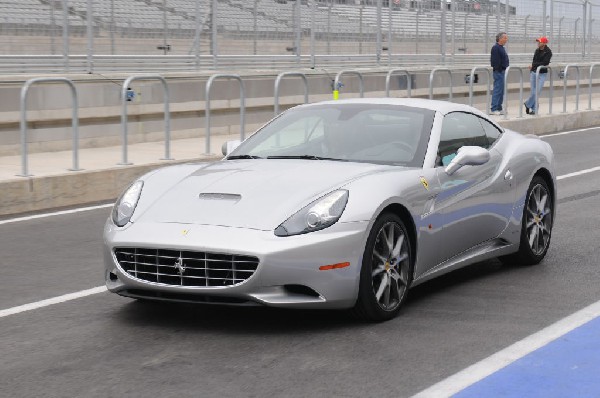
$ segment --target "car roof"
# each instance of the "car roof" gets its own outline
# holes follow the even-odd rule
[[[444,115],[453,112],[460,111],[473,113],[486,118],[485,114],[477,109],[467,105],[454,103],[446,101],[424,99],[420,98],[355,98],[353,99],[336,100],[324,101],[310,104],[302,105],[304,107],[309,107],[330,104],[354,104],[377,105],[396,105],[428,109],[439,112]]]

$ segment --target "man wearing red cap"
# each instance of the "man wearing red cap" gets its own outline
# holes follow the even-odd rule
[[[536,79],[536,73],[539,66],[548,66],[552,57],[552,52],[548,46],[548,41],[547,37],[543,36],[536,40],[538,48],[536,50],[533,57],[532,65],[529,67],[530,71],[531,93],[530,97],[524,102],[525,109],[527,114],[534,114],[537,112],[536,95],[536,87],[537,89],[538,104],[541,92],[547,76],[548,69],[541,67],[539,73],[539,80]]]

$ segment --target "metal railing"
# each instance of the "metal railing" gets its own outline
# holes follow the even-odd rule
[[[210,77],[206,83],[205,96],[206,105],[205,106],[205,133],[206,137],[205,142],[205,154],[210,154],[211,115],[210,112],[211,90],[213,82],[217,79],[233,79],[239,81],[240,93],[240,140],[245,140],[245,89],[243,81],[239,75],[231,74],[215,74]]]
[[[452,101],[453,97],[453,81],[452,70],[447,68],[435,68],[430,72],[429,83],[429,99],[433,99],[433,80],[437,72],[447,72],[449,75],[450,80],[449,93],[449,100]]]
[[[408,98],[411,98],[412,82],[411,76],[409,71],[405,69],[392,69],[387,73],[385,87],[386,97],[390,97],[390,89],[391,77],[398,74],[406,76],[407,81],[407,85],[406,89]]]
[[[61,77],[32,79],[26,81],[21,90],[21,118],[20,122],[21,132],[21,172],[20,176],[29,177],[28,155],[27,120],[27,100],[29,89],[33,84],[45,82],[58,82],[68,84],[71,90],[72,100],[72,143],[73,165],[70,170],[79,171],[79,143],[78,94],[74,83],[69,79]],[[169,107],[171,99],[168,85],[163,77],[156,75],[139,75],[127,78],[123,84],[121,92],[122,108],[121,116],[122,132],[122,164],[129,164],[127,156],[128,147],[127,116],[127,89],[134,80],[158,80],[162,83],[164,90],[165,142],[165,159],[171,159],[170,152],[170,114]],[[238,75],[215,74],[210,77],[206,84],[206,105],[205,109],[206,137],[206,154],[210,153],[211,127],[211,89],[215,80],[220,78],[237,80],[240,87],[240,139],[245,139],[245,94],[244,79]],[[525,67],[511,66],[505,71],[504,100],[505,109],[508,110],[508,86],[509,76],[516,70],[519,74],[519,103],[523,102],[524,71]],[[570,64],[565,67],[565,79],[563,83],[563,113],[565,110],[566,98],[566,87],[569,86],[568,75],[571,68],[575,68],[577,72],[576,94],[576,104],[575,111],[579,110],[578,104],[579,88],[581,81],[580,69],[589,65],[580,65]],[[407,95],[412,96],[411,74],[409,70],[391,69],[386,75],[386,96],[389,92],[391,75],[402,73],[407,76]],[[429,97],[432,97],[434,76],[439,72],[445,72],[450,75],[449,90],[451,100],[453,89],[452,70],[443,68],[435,68],[429,75]],[[310,93],[305,74],[298,72],[285,72],[278,75],[278,83],[286,76],[300,76],[304,82],[303,90],[305,103]],[[339,83],[341,76],[346,73],[353,73],[359,77],[361,98],[364,94],[363,72],[353,71],[341,71],[336,76],[335,83]],[[552,114],[552,102],[554,86],[552,67],[544,66],[549,69],[550,77],[550,96],[549,114]],[[589,84],[590,108],[595,67],[600,64],[590,64]],[[471,103],[474,88],[472,88],[474,72],[480,69],[487,70],[487,67],[476,67],[471,69],[469,89]],[[279,84],[275,83],[275,103],[277,107],[279,97]],[[489,99],[489,77],[486,92],[486,100]],[[519,118],[523,117],[523,108],[519,105]],[[373,70],[375,76],[380,75],[382,70]],[[535,73],[539,80],[540,66]],[[539,98],[536,98],[536,110],[539,105]],[[503,119],[509,118],[506,112]],[[555,68],[561,67],[556,64]],[[455,72],[463,69],[456,69]]]
[[[361,72],[354,70],[342,70],[336,74],[333,84],[334,99],[338,99],[337,96],[339,92],[339,88],[341,88],[340,84],[340,80],[341,76],[345,74],[349,74],[356,75],[359,79],[359,93],[361,98],[365,97],[364,96],[364,80],[363,75]]]
[[[536,87],[534,95],[535,95],[535,115],[537,118],[540,114],[539,105],[539,95],[543,88],[539,86],[540,78],[539,80],[540,70],[544,68],[548,70],[547,74],[548,74],[550,78],[549,89],[550,90],[549,95],[549,109],[548,114],[552,114],[553,97],[554,87],[554,82],[553,69],[550,65],[546,66],[540,65],[535,71]]]
[[[563,113],[566,113],[567,85],[569,68],[574,68],[576,71],[577,80],[576,81],[576,93],[575,110],[578,111],[579,109],[579,100],[580,78],[580,70],[579,65],[571,64],[567,64],[564,69],[563,84]],[[591,76],[590,79],[591,82]]]
[[[26,81],[21,90],[20,100],[21,110],[20,121],[21,143],[21,174],[17,176],[30,177],[28,166],[28,148],[27,125],[27,101],[29,90],[31,86],[38,83],[55,82],[59,82],[66,83],[70,88],[72,99],[72,167],[69,171],[80,171],[78,153],[79,139],[78,126],[79,128],[78,115],[78,99],[77,90],[73,82],[69,79],[61,77],[51,77],[47,78],[36,78]]]
[[[304,103],[308,103],[309,99],[309,91],[308,82],[307,78],[305,74],[301,72],[283,72],[278,74],[275,80],[274,87],[274,116],[277,116],[279,113],[279,91],[280,83],[283,77],[289,76],[293,76],[300,77],[303,81],[305,90],[304,97]]]
[[[588,106],[588,110],[592,110],[592,96],[593,76],[594,69],[596,66],[600,66],[600,63],[593,63],[590,65],[589,76],[589,85],[588,89],[589,91]]]
[[[88,70],[88,58],[84,55],[69,55],[69,73],[155,73],[164,74],[168,72],[196,72],[203,70],[214,70],[215,58],[218,58],[218,70],[242,70],[254,69],[277,70],[302,67],[310,68],[312,64],[310,55],[301,55],[299,66],[298,57],[290,55],[201,55],[197,57],[190,55],[101,55],[92,55],[93,71]],[[57,55],[0,55],[0,74],[47,73],[65,74],[65,57]],[[447,56],[443,58],[438,54],[405,54],[392,56],[391,65],[402,65],[406,68],[412,68],[442,66],[464,66],[470,68],[474,65],[486,64],[490,54],[457,54],[451,57]],[[315,55],[317,69],[322,67],[333,68],[354,68],[361,67],[370,68],[378,66],[372,55],[361,55],[349,54],[345,55],[327,54],[325,55]],[[565,53],[553,55],[553,63],[585,62],[600,62],[600,53],[594,53],[583,59],[580,54]],[[531,63],[531,53],[510,53],[513,65]]]
[[[477,66],[472,68],[469,77],[469,105],[473,107],[473,87],[475,76],[475,71],[482,71],[486,72],[487,76],[486,95],[486,113],[489,114],[490,94],[490,84],[492,80],[492,75],[490,67],[479,67]]]
[[[508,66],[505,71],[504,86],[503,88],[504,92],[504,108],[505,110],[503,119],[508,119],[508,77],[511,70],[517,70],[519,73],[519,107],[518,105],[519,111],[519,118],[523,118],[523,110],[520,104],[523,103],[523,94],[524,76],[523,67],[512,66]]]
[[[165,139],[165,157],[161,160],[172,160],[170,153],[170,115],[169,108],[170,100],[169,89],[165,79],[159,75],[140,75],[136,76],[130,76],[123,83],[121,91],[122,111],[121,115],[122,135],[122,159],[119,165],[132,165],[128,161],[128,123],[127,104],[130,100],[127,96],[130,86],[133,81],[146,80],[159,80],[162,84],[164,92],[163,100],[164,104]]]

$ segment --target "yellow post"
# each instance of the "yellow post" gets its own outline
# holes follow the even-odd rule
[[[333,100],[339,100],[339,90],[333,90]]]

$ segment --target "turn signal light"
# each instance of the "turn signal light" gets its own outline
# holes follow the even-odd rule
[[[320,265],[319,270],[329,270],[343,268],[350,266],[350,263],[348,262],[343,262],[345,263],[340,263],[328,265],[321,266]]]

